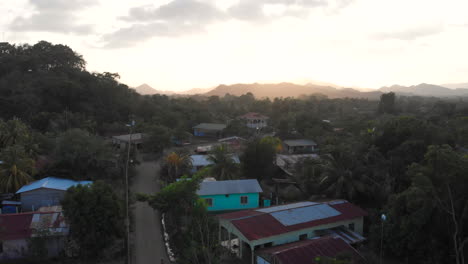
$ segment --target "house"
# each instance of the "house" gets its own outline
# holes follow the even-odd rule
[[[229,137],[220,139],[218,141],[219,143],[227,145],[231,151],[238,151],[242,149],[242,147],[246,141],[246,139],[240,137],[234,136],[233,137]]]
[[[209,159],[209,155],[192,155],[190,156],[192,163],[192,168],[191,173],[194,173],[201,169],[205,167],[213,164],[213,162]],[[240,164],[240,161],[239,156],[234,154],[234,155],[231,156],[234,163],[239,164]]]
[[[198,125],[193,127],[194,132],[194,136],[205,137],[203,136],[212,137],[218,137],[222,136],[223,130],[227,127],[225,124],[207,123],[202,123]]]
[[[62,250],[69,232],[69,228],[65,221],[63,214],[61,211],[33,212],[9,214],[4,214],[0,215],[0,246],[0,260],[21,258],[27,256],[29,252],[29,242],[31,238],[42,236],[44,239],[48,257],[53,257],[58,256]]]
[[[297,164],[309,159],[312,160],[320,159],[318,158],[320,157],[316,154],[295,154],[291,155],[277,154],[276,156],[276,160],[275,164],[282,170],[287,174],[291,176],[295,174],[297,168]]]
[[[246,114],[239,117],[238,118],[245,121],[246,122],[246,126],[250,128],[254,128],[258,129],[263,128],[267,126],[267,120],[270,119],[266,116],[258,113],[250,112]]]
[[[258,249],[271,247],[304,240],[327,236],[331,234],[343,238],[348,244],[352,244],[360,242],[364,240],[363,233],[363,218],[368,214],[360,208],[352,204],[345,200],[335,200],[326,202],[310,202],[308,201],[257,209],[246,210],[218,215],[219,225],[219,233],[220,241],[225,241],[227,235],[227,242],[223,242],[225,246],[232,249],[233,240],[238,246],[235,253],[241,258],[246,256],[250,257],[253,264],[255,254]]]
[[[257,208],[259,207],[259,194],[263,191],[256,179],[247,179],[245,180],[237,180],[215,181],[204,181],[200,183],[200,187],[197,193],[200,197],[206,201],[208,211],[224,211]]]
[[[296,139],[292,140],[284,140],[283,143],[288,154],[298,154],[315,152],[317,147],[317,145],[314,141],[306,139]]]
[[[139,133],[135,133],[133,134],[129,134],[114,136],[112,138],[112,144],[113,144],[119,148],[126,148],[130,141],[132,145],[138,147],[136,148],[141,148],[144,140],[145,134]]]
[[[363,260],[362,256],[358,253],[359,252],[347,243],[339,236],[326,236],[313,239],[311,239],[285,244],[278,246],[261,249],[257,251],[256,262],[258,264],[318,264],[317,260],[324,257],[334,257],[345,254],[353,260]]]
[[[92,184],[92,181],[76,181],[68,179],[57,178],[53,177],[47,177],[24,186],[19,189],[15,194],[20,194],[20,199],[22,206],[22,211],[33,211],[45,206],[49,206],[60,205],[60,202],[64,196],[67,189],[73,186],[79,185],[83,185]]]

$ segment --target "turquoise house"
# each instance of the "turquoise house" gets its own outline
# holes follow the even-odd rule
[[[200,185],[200,189],[196,192],[200,197],[205,200],[208,206],[208,211],[221,211],[238,210],[255,208],[259,208],[259,195],[262,191],[261,187],[256,179],[248,179],[246,180],[238,180],[216,181],[203,181]]]

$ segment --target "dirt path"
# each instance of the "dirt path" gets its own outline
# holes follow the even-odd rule
[[[137,202],[134,206],[135,233],[134,236],[135,237],[132,263],[141,264],[160,264],[163,258],[165,264],[169,263],[166,252],[162,232],[159,212],[150,207],[147,203]],[[160,160],[156,161],[151,161],[147,162],[141,161],[140,165],[136,166],[137,174],[132,185],[132,192],[137,193],[135,192],[150,194],[159,191],[159,185],[157,180],[160,170]]]

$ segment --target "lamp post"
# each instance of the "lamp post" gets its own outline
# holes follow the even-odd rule
[[[132,120],[130,124],[126,124],[130,129],[129,139],[127,147],[127,155],[125,171],[126,192],[126,223],[127,243],[127,264],[131,264],[130,257],[130,231],[129,210],[129,191],[128,176],[128,172],[130,156],[130,152],[132,141],[132,136],[133,128],[135,124],[135,120]]]
[[[385,214],[382,214],[381,217],[381,235],[380,252],[380,264],[382,264],[383,245],[383,232],[384,222],[385,222],[387,218]]]

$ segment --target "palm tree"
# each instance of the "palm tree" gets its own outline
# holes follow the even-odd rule
[[[187,153],[179,152],[172,152],[166,156],[165,160],[168,166],[169,174],[169,176],[173,178],[174,179],[179,176],[182,169],[185,169],[190,167],[192,162],[190,157]]]
[[[324,155],[322,157],[323,162],[322,165],[322,176],[320,180],[320,185],[324,192],[327,193],[335,198],[342,198],[352,200],[360,193],[363,193],[365,189],[365,184],[360,176],[356,171],[357,162],[353,156],[343,151],[337,153]]]
[[[239,170],[238,166],[235,162],[232,155],[228,153],[228,149],[226,145],[221,145],[216,147],[208,157],[208,159],[213,163],[211,171],[215,178],[222,180],[227,180],[236,178]]]
[[[15,145],[5,148],[0,154],[0,159],[2,162],[0,165],[0,191],[5,192],[15,192],[24,185],[29,183],[32,179],[31,175],[34,173],[34,160],[28,157],[23,147],[19,145]]]

